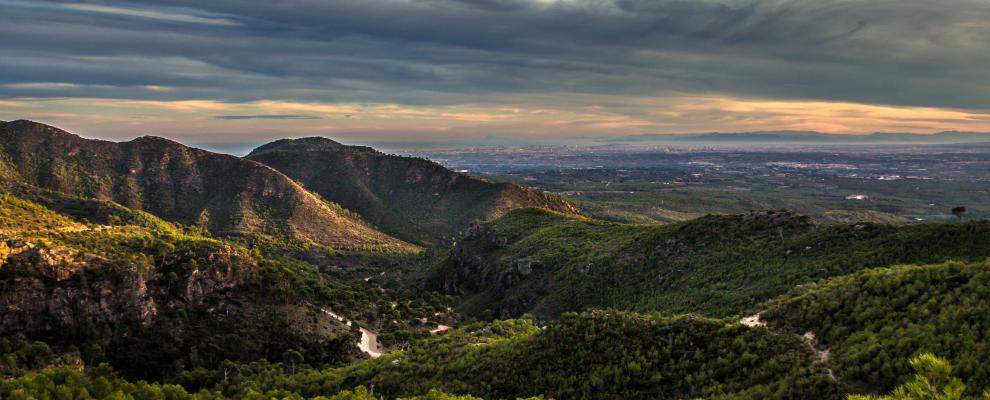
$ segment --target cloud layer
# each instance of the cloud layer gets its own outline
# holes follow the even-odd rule
[[[990,3],[982,0],[694,0],[293,0],[258,2],[225,0],[103,1],[95,3],[0,0],[0,118],[19,117],[26,106],[41,116],[58,119],[74,112],[52,105],[66,99],[102,99],[130,104],[132,119],[162,113],[153,104],[227,104],[226,108],[254,108],[266,102],[350,109],[351,116],[369,112],[386,106],[430,113],[409,131],[431,128],[456,128],[503,133],[539,131],[549,135],[554,124],[579,126],[581,135],[617,127],[643,131],[689,131],[700,125],[712,130],[744,130],[757,119],[775,117],[815,103],[824,107],[804,116],[800,124],[830,126],[832,131],[986,128],[990,104]],[[241,120],[308,120],[313,124],[327,122],[322,112],[273,110],[228,114],[199,109],[193,117],[219,124]],[[519,119],[517,113],[501,111],[524,108],[558,117]],[[744,103],[778,107],[741,112],[726,106]],[[767,128],[795,128],[793,123],[779,121]],[[835,109],[853,110],[833,121]],[[919,117],[903,112],[919,109],[930,110]],[[208,125],[210,132],[222,133],[223,125]],[[468,118],[461,109],[482,110]],[[707,124],[693,123],[690,118],[707,118]],[[898,110],[876,117],[878,109]]]

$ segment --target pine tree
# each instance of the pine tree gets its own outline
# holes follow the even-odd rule
[[[857,395],[850,395],[847,400],[958,400],[963,398],[965,387],[961,380],[952,376],[952,367],[947,361],[929,353],[925,353],[910,359],[910,365],[916,370],[916,375],[909,381],[894,390],[892,394],[883,396]],[[985,393],[983,398],[990,398],[990,393]]]

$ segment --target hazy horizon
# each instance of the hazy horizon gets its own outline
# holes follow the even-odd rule
[[[309,137],[322,137],[353,146],[369,146],[384,152],[415,152],[477,148],[503,148],[540,146],[590,148],[619,146],[623,147],[654,146],[690,147],[703,146],[729,147],[752,146],[772,147],[783,146],[880,145],[892,146],[903,145],[990,144],[990,132],[969,132],[949,131],[918,133],[892,132],[881,132],[834,134],[812,131],[695,132],[566,138],[519,138],[491,135],[483,137],[420,141],[382,140],[377,141],[349,140],[327,135],[305,135],[291,134],[244,141],[237,135],[229,135],[230,141],[201,141],[194,137],[190,137],[149,134],[135,134],[128,136],[112,136],[69,131],[84,138],[124,142],[145,136],[156,136],[179,142],[185,145],[217,153],[244,156],[261,145],[282,139],[297,139]],[[63,129],[63,127],[40,121],[32,121]],[[8,120],[0,120],[0,123],[26,119],[17,118]]]

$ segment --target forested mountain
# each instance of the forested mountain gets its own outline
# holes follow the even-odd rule
[[[146,211],[170,221],[203,227],[216,235],[260,235],[306,241],[337,247],[405,247],[404,243],[370,227],[357,216],[336,204],[325,201],[269,167],[247,160],[188,147],[166,139],[148,136],[121,143],[85,139],[53,127],[29,121],[20,120],[0,124],[0,181],[4,186],[29,185],[77,196],[113,201],[131,209]]]
[[[907,382],[913,374],[906,366],[909,355],[932,350],[943,351],[956,368],[942,373],[966,384],[966,390],[976,398],[987,389],[981,358],[986,339],[977,333],[987,325],[984,295],[988,265],[984,262],[967,265],[956,263],[871,269],[836,278],[815,286],[806,286],[768,302],[756,324],[742,325],[734,319],[717,320],[694,316],[669,317],[602,310],[579,314],[565,314],[541,328],[526,320],[497,321],[463,326],[439,338],[418,341],[403,351],[341,367],[316,368],[263,361],[246,364],[226,362],[218,369],[182,372],[173,382],[182,386],[138,386],[114,379],[111,387],[130,392],[170,392],[175,400],[192,391],[200,398],[325,398],[338,393],[346,399],[392,398],[422,394],[433,389],[497,400],[537,395],[569,399],[736,398],[741,399],[842,398],[849,393],[881,392],[891,385]],[[0,394],[8,395],[15,390],[40,394],[82,387],[102,389],[95,380],[110,373],[104,369],[88,369],[85,377],[71,369],[31,373],[0,384]],[[23,365],[51,362],[56,356],[37,343],[7,347],[8,357]],[[936,391],[946,382],[930,382]],[[867,300],[858,308],[853,299]]]
[[[816,226],[808,218],[787,212],[757,212],[741,215],[712,215],[690,221],[660,225],[625,225],[536,209],[522,209],[474,227],[438,266],[432,279],[436,288],[464,296],[461,312],[483,318],[515,317],[528,312],[545,319],[570,311],[610,306],[626,310],[728,316],[750,311],[759,303],[800,284],[864,269],[902,263],[929,263],[947,260],[980,260],[990,255],[990,222],[984,221],[955,224],[924,224],[901,226],[868,223]]]
[[[990,364],[986,363],[990,350],[990,319],[990,260],[968,264],[954,262],[932,265],[907,265],[865,270],[814,284],[805,285],[769,302],[760,316],[772,329],[800,334],[814,332],[818,346],[828,350],[828,361],[842,381],[855,391],[882,392],[890,390],[912,371],[907,360],[920,353],[933,353],[945,358],[954,366],[955,376],[966,382],[971,395],[975,396],[990,388]]]
[[[268,165],[301,182],[310,190],[359,214],[388,233],[409,241],[424,244],[436,244],[453,238],[475,221],[483,221],[499,216],[512,209],[531,206],[572,213],[578,211],[575,207],[560,197],[510,183],[496,183],[452,171],[434,162],[419,158],[388,155],[367,147],[347,146],[325,138],[313,137],[300,139],[285,139],[266,144],[252,151],[246,158]]]

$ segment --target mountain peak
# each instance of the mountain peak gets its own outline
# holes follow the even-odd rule
[[[52,134],[62,136],[69,136],[78,137],[78,136],[56,127],[39,122],[23,119],[18,119],[12,121],[0,122],[0,127],[21,132],[33,134]]]
[[[185,148],[189,147],[173,140],[162,137],[150,135],[146,135],[133,139],[127,143],[134,144],[140,144],[153,145],[175,147],[181,147]]]
[[[363,147],[349,146],[340,143],[331,139],[323,137],[306,137],[295,139],[280,139],[263,145],[253,150],[249,155],[256,155],[269,152],[282,151],[289,151],[293,152],[306,151],[340,151],[346,149],[368,149]]]

